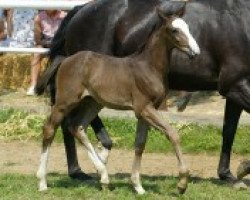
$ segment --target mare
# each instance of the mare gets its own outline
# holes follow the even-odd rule
[[[232,147],[239,119],[243,110],[250,112],[250,55],[250,0],[193,0],[187,4],[184,18],[190,25],[190,29],[201,48],[201,54],[196,60],[190,60],[182,54],[173,51],[170,67],[169,80],[169,85],[170,89],[193,91],[206,90],[218,90],[226,99],[223,131],[222,135],[223,139],[219,164],[218,169],[218,174],[221,179],[230,182],[234,182],[237,180],[232,174],[230,170],[230,159]],[[147,39],[153,27],[159,22],[159,18],[153,11],[156,5],[161,6],[163,10],[171,6],[175,7],[182,2],[172,2],[164,0],[99,0],[74,9],[66,17],[54,38],[50,53],[51,64],[43,77],[37,87],[37,91],[41,94],[48,84],[51,89],[52,102],[54,101],[55,91],[53,87],[57,68],[59,62],[56,62],[59,55],[66,56],[73,54],[81,50],[89,50],[122,57],[134,53]],[[69,173],[79,177],[80,168],[78,164],[74,141],[67,128],[71,118],[76,115],[81,115],[77,110],[66,118],[62,124],[68,161]],[[97,133],[97,137],[103,141],[105,147],[110,149],[112,144],[109,138],[105,134],[105,130],[98,117],[92,121],[92,126]]]
[[[149,39],[139,52],[123,58],[119,58],[90,51],[81,51],[63,60],[58,71],[56,81],[57,90],[55,102],[50,115],[43,129],[43,140],[41,160],[37,175],[39,179],[39,190],[47,190],[46,171],[46,165],[48,158],[49,147],[52,142],[57,128],[68,113],[80,104],[82,113],[82,118],[73,120],[70,127],[71,132],[86,149],[90,158],[101,177],[100,183],[105,186],[109,184],[109,179],[106,167],[102,160],[95,151],[87,136],[86,131],[87,127],[103,107],[122,110],[133,110],[138,120],[136,138],[135,156],[132,168],[131,180],[136,191],[140,194],[146,193],[141,184],[139,171],[141,163],[141,159],[149,126],[152,126],[160,130],[171,142],[175,150],[179,166],[179,173],[180,179],[178,186],[180,193],[184,193],[188,184],[188,176],[189,172],[184,161],[182,153],[178,134],[170,125],[169,123],[162,119],[157,110],[157,109],[165,98],[168,91],[168,85],[165,80],[168,73],[168,68],[173,47],[191,56],[194,56],[200,53],[199,47],[189,31],[188,25],[179,16],[170,14],[165,15],[157,8],[157,12],[162,20],[160,27],[156,27]]]

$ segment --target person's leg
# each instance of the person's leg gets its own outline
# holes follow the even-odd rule
[[[34,90],[37,83],[38,77],[40,72],[41,66],[42,55],[40,54],[35,53],[32,58],[31,61],[31,83],[29,89],[27,91],[27,95],[35,95],[35,90]]]

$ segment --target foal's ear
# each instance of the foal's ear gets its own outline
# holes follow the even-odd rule
[[[169,18],[169,16],[165,14],[163,10],[162,10],[158,7],[156,7],[156,12],[161,19],[165,21]]]
[[[186,2],[189,0],[182,0],[181,2],[184,4],[180,4],[176,9],[175,15],[181,18],[182,17],[184,16],[186,9]],[[178,0],[173,0],[176,1]]]

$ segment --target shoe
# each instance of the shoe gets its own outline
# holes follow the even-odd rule
[[[35,87],[33,86],[31,86],[27,91],[26,95],[31,96],[32,96],[36,95],[35,91]]]

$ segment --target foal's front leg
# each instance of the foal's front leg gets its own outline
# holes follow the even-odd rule
[[[140,178],[140,170],[141,164],[142,154],[144,150],[148,134],[149,126],[149,125],[145,120],[140,118],[141,119],[138,119],[136,135],[135,144],[135,155],[132,167],[131,180],[132,183],[135,189],[138,194],[144,194],[145,192],[144,188],[142,186]]]
[[[141,115],[148,123],[163,132],[171,142],[175,150],[179,165],[179,172],[180,180],[178,184],[178,188],[180,193],[184,193],[186,189],[188,184],[189,170],[188,170],[183,158],[182,150],[181,149],[179,136],[176,131],[171,127],[169,123],[163,120],[160,116],[158,112],[152,105],[148,105],[142,110]]]

